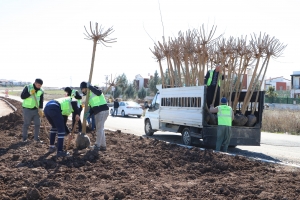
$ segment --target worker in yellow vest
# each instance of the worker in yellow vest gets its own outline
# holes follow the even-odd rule
[[[232,122],[234,118],[234,114],[231,107],[229,106],[227,106],[227,100],[224,96],[221,100],[221,105],[216,107],[213,107],[213,105],[210,106],[210,112],[213,113],[217,113],[218,119],[217,137],[216,146],[216,151],[220,151],[227,152],[228,147],[230,142],[231,134],[232,133],[231,130]]]
[[[204,83],[207,87],[206,100],[208,108],[212,103],[216,87],[216,86],[218,83],[216,97],[215,99],[214,106],[215,107],[219,105],[220,97],[220,90],[221,80],[218,80],[219,73],[220,69],[220,65],[217,65],[215,69],[213,70],[209,70],[206,75],[205,78]],[[222,79],[223,81],[224,77],[222,74]]]
[[[22,131],[23,141],[23,142],[27,142],[28,140],[28,129],[32,120],[34,123],[34,140],[38,142],[43,142],[39,139],[40,123],[40,119],[43,115],[43,109],[44,93],[41,87],[42,87],[43,83],[43,79],[37,78],[33,84],[26,85],[23,90],[20,96],[23,101],[22,105],[23,109],[23,116],[24,122]]]
[[[66,126],[66,124],[68,117],[71,113],[75,113],[76,119],[77,120],[79,120],[78,108],[76,102],[72,102],[71,99],[64,99],[60,101],[54,100],[50,100],[46,105],[44,111],[45,111],[45,115],[47,119],[51,125],[50,136],[50,142],[49,153],[52,153],[56,151],[55,145],[55,138],[57,134],[57,157],[61,157],[70,156],[69,152],[65,151],[63,151],[63,146],[65,133],[69,133],[70,132]]]
[[[103,95],[102,90],[98,89],[93,86],[88,82],[82,82],[80,85],[81,90],[84,95],[88,94],[87,93],[87,88],[89,88],[90,92],[88,102],[89,106],[90,104],[90,109],[93,114],[94,114],[95,118],[96,132],[97,134],[95,146],[90,147],[97,151],[106,151],[106,139],[104,129],[105,120],[106,121],[109,114],[109,108],[106,101],[104,94]],[[85,119],[89,114],[90,113],[86,113],[85,112],[84,117]]]
[[[76,104],[77,102],[79,117],[82,110],[82,105],[81,101],[82,97],[77,90],[73,89],[69,88],[71,87],[66,87],[64,90],[71,99],[71,100],[76,102]],[[76,119],[75,121],[76,114],[73,111],[72,116],[72,128],[74,127]],[[78,132],[81,132],[82,130],[82,124],[80,118],[78,122],[77,121],[78,127]]]

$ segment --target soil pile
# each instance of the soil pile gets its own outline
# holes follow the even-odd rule
[[[75,151],[77,149],[70,149],[71,157],[63,158],[56,158],[54,154],[48,153],[48,141],[44,133],[46,144],[36,143],[31,140],[27,143],[22,143],[22,126],[21,103],[8,99],[18,109],[14,114],[0,118],[0,132],[1,136],[0,145],[0,199],[46,199],[50,200],[65,199],[173,199],[298,199],[300,194],[300,174],[298,170],[293,168],[286,168],[271,164],[262,163],[258,161],[252,161],[240,156],[231,156],[207,150],[202,151],[197,148],[189,149],[149,138],[139,137],[132,134],[106,131],[107,147],[107,152],[96,152],[88,150]],[[93,144],[95,140],[95,132],[88,133]],[[33,127],[29,129],[29,139],[33,139]]]

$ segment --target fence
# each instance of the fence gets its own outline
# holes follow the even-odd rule
[[[289,104],[300,104],[300,98],[296,98],[280,97],[271,97],[265,96],[265,103],[274,103]]]

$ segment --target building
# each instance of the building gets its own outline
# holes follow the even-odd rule
[[[137,91],[141,89],[142,87],[147,88],[148,88],[149,78],[144,78],[139,74],[135,76],[134,82],[137,87],[137,89],[136,87]]]
[[[275,91],[286,90],[291,90],[291,80],[289,80],[285,78],[282,76],[280,77],[270,78],[265,80],[264,89],[267,90],[268,90],[268,88],[272,86],[273,87],[275,88]]]
[[[299,98],[300,96],[300,71],[293,71],[293,74],[291,76],[291,98]]]

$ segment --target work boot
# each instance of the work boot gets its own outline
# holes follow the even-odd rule
[[[40,138],[36,139],[38,140],[33,140],[38,143],[43,143],[42,139],[41,141]]]
[[[57,155],[55,156],[60,157],[66,157],[70,156],[70,153],[66,151],[61,151],[57,152]]]
[[[49,152],[50,153],[54,153],[56,151],[56,147],[49,147],[48,153]]]
[[[90,148],[94,150],[95,151],[106,151],[106,147],[101,147],[103,146],[100,147],[95,144],[96,145],[91,146]]]

